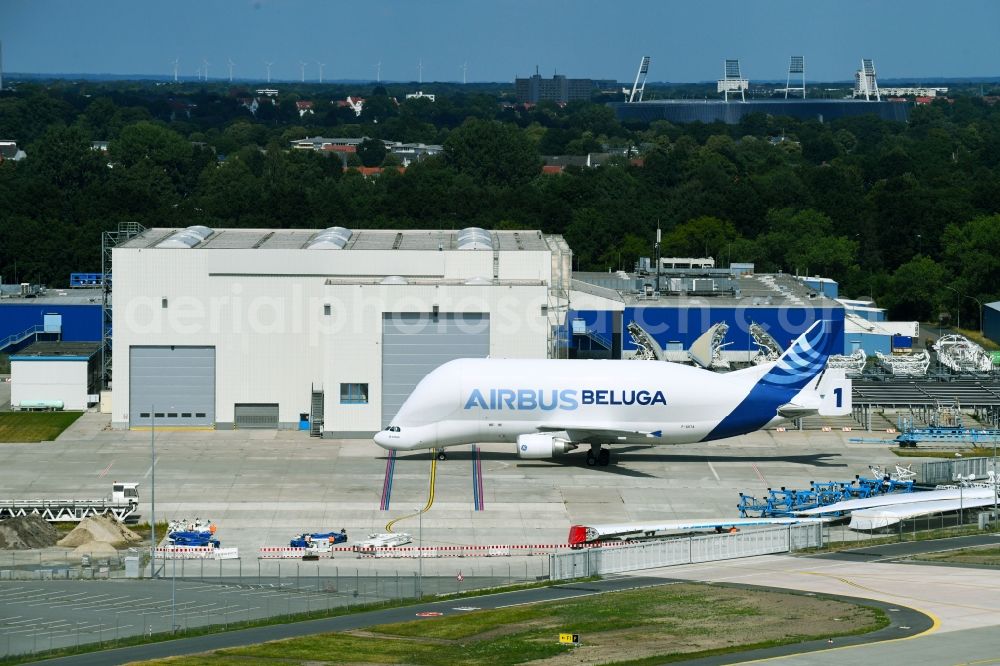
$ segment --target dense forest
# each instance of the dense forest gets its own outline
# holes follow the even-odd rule
[[[845,296],[873,296],[896,317],[931,321],[960,307],[962,321],[979,322],[979,302],[1000,299],[1000,105],[971,94],[916,107],[906,125],[869,116],[824,123],[752,115],[739,125],[622,124],[600,100],[525,108],[509,103],[498,90],[454,87],[431,100],[404,100],[403,92],[380,87],[284,86],[276,104],[264,101],[253,114],[239,102],[254,93],[225,87],[126,83],[27,83],[0,94],[0,139],[16,140],[28,158],[0,163],[0,274],[5,282],[30,280],[65,287],[69,272],[100,270],[100,233],[130,219],[147,226],[417,228],[528,228],[563,234],[574,251],[577,269],[631,269],[638,256],[650,256],[657,224],[664,230],[664,254],[756,262],[758,270],[818,274],[839,280]],[[443,144],[444,154],[371,178],[320,152],[289,150],[290,140],[319,135]],[[561,174],[542,174],[542,155],[584,155],[593,151],[617,154],[597,168],[569,167]],[[359,93],[366,99],[361,116],[330,101]],[[299,117],[298,100],[313,100],[315,113]],[[91,141],[109,141],[107,153],[92,149]]]

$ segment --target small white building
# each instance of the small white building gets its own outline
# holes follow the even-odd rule
[[[11,405],[13,409],[53,408],[69,410],[87,410],[90,395],[96,394],[99,379],[100,343],[41,341],[11,355]]]
[[[436,98],[435,94],[424,93],[418,90],[414,93],[409,93],[405,95],[405,99],[409,100],[412,99],[427,99],[431,102],[435,102]]]
[[[386,425],[421,378],[445,361],[463,357],[545,358],[553,352],[569,288],[572,255],[563,239],[536,231],[434,230],[346,230],[214,229],[193,226],[187,229],[150,229],[113,250],[113,426],[123,428],[156,424],[224,429],[253,427],[294,428],[307,418],[314,433],[332,437],[367,437]]]

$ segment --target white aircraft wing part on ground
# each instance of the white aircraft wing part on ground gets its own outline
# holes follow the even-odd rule
[[[623,524],[574,525],[570,527],[569,544],[579,544],[612,539],[646,538],[656,536],[666,532],[681,531],[715,530],[731,528],[771,525],[785,525],[828,522],[826,518],[780,517],[769,518],[744,518],[722,519],[709,518],[701,519],[684,519],[666,520],[653,523]]]
[[[960,499],[953,499],[888,506],[862,510],[852,512],[849,528],[855,530],[873,530],[894,525],[906,519],[946,512],[955,512],[965,509],[971,509],[994,505],[994,499],[991,492],[989,497],[978,497],[970,498],[965,496]]]
[[[992,501],[994,494],[993,489],[982,487],[970,487],[962,489],[957,488],[891,494],[868,498],[848,500],[824,506],[797,512],[801,516],[816,516],[826,514],[861,510],[887,506],[918,504],[922,503],[946,500],[977,499],[987,497]]]

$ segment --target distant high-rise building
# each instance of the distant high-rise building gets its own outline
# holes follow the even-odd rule
[[[515,78],[515,89],[517,100],[523,103],[536,103],[544,101],[553,101],[559,103],[581,100],[590,100],[595,87],[592,79],[570,79],[563,75],[556,74],[550,79],[542,78],[537,72],[529,78]]]

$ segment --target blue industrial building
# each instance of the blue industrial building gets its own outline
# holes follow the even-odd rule
[[[984,304],[982,315],[983,319],[982,325],[984,336],[996,343],[1000,344],[1000,301],[993,302]]]
[[[102,340],[102,306],[100,290],[92,289],[52,294],[52,290],[26,298],[21,297],[0,299],[0,353],[11,353],[39,339],[59,339],[66,342],[97,342]]]
[[[884,120],[906,122],[913,103],[900,101],[870,101],[859,99],[756,99],[743,102],[727,102],[720,100],[651,100],[631,103],[613,102],[608,104],[614,111],[619,121],[638,121],[647,123],[657,120],[665,120],[676,123],[688,123],[692,122],[738,124],[745,117],[752,114],[763,114],[771,116],[786,116],[799,119],[826,122],[842,118],[873,114]]]
[[[629,274],[575,273],[564,337],[568,357],[580,358],[630,358],[639,350],[633,335],[636,324],[668,354],[684,352],[713,325],[722,323],[728,327],[724,341],[723,356],[731,362],[748,362],[760,349],[749,329],[756,323],[784,349],[816,320],[825,319],[840,323],[838,349],[845,346],[843,330],[845,310],[842,304],[788,275],[756,275],[724,269],[711,268],[661,273],[659,294],[653,276]]]

